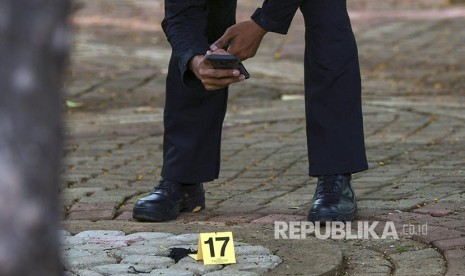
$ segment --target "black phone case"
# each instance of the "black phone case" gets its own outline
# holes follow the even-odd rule
[[[219,69],[236,69],[240,71],[245,77],[246,79],[250,78],[250,75],[243,64],[242,64],[236,56],[232,55],[213,55],[215,54],[207,56],[207,58],[214,68]]]

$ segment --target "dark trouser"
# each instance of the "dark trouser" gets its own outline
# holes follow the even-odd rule
[[[307,140],[309,163],[309,174],[313,176],[342,173],[350,173],[362,171],[368,168],[365,151],[361,102],[361,82],[357,47],[350,23],[345,0],[309,0],[303,2],[300,8],[304,16],[306,28],[305,77],[306,112],[307,126]]]
[[[367,169],[363,131],[363,122],[361,106],[361,83],[357,49],[346,8],[346,0],[309,0],[302,3],[301,10],[306,21],[305,82],[308,154],[309,154],[309,174],[313,176],[329,174],[358,172]],[[209,182],[219,177],[221,133],[227,103],[227,88],[222,91],[208,92],[203,89],[190,89],[183,86],[176,59],[172,59],[169,67],[165,108],[164,162],[161,176],[172,181],[187,183],[194,182]]]

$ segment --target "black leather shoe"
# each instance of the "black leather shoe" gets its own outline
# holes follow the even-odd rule
[[[345,222],[353,220],[357,209],[353,188],[350,182],[351,178],[351,174],[346,174],[344,175],[333,175],[321,176],[318,178],[318,182],[314,197],[313,198],[313,202],[308,214],[308,220],[312,222],[338,221]]]
[[[205,192],[202,183],[198,183],[189,185],[185,185],[164,179],[162,179],[157,187],[146,197],[139,199],[135,204],[133,211],[133,218],[146,221],[167,221],[176,219],[179,216],[180,212],[196,212],[205,209]]]

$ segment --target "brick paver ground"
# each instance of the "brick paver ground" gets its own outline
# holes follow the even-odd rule
[[[364,91],[364,116],[368,157],[371,169],[354,176],[353,182],[358,196],[359,210],[357,220],[393,221],[402,237],[395,241],[363,240],[337,241],[310,239],[301,244],[290,241],[274,240],[272,230],[274,220],[304,220],[316,183],[307,177],[303,93],[303,22],[300,15],[296,17],[289,34],[285,36],[271,34],[266,37],[257,57],[244,63],[252,75],[250,80],[232,87],[224,130],[221,178],[207,185],[207,210],[197,214],[182,215],[177,221],[163,224],[138,223],[131,220],[131,205],[158,182],[162,156],[162,119],[166,70],[170,49],[160,28],[163,13],[161,0],[81,1],[73,19],[76,29],[73,54],[65,98],[79,107],[68,107],[66,122],[67,140],[64,156],[62,194],[64,227],[74,234],[84,230],[108,229],[129,232],[162,230],[178,234],[209,230],[234,229],[246,243],[255,238],[252,232],[257,231],[257,242],[273,250],[284,262],[274,272],[334,273],[394,275],[464,275],[465,267],[465,111],[465,58],[464,43],[465,7],[451,6],[444,1],[352,1],[350,5],[353,24],[359,45]],[[259,2],[239,0],[239,20],[247,18]],[[422,224],[428,226],[428,233],[404,229],[421,229]],[[325,260],[325,251],[341,258]],[[319,265],[309,255],[322,257]],[[406,9],[406,2],[416,3],[412,9]],[[317,249],[307,253],[310,244]],[[409,224],[419,226],[415,228],[404,228]]]

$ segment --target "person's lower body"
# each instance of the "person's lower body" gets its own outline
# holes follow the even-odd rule
[[[303,2],[300,8],[304,16],[306,29],[305,72],[305,94],[307,133],[307,141],[309,164],[309,175],[318,177],[318,183],[308,215],[309,221],[349,221],[354,218],[356,210],[355,194],[351,184],[351,174],[368,169],[365,150],[361,101],[361,81],[357,48],[346,6],[346,0],[309,0]]]
[[[174,58],[170,61],[170,65],[166,87],[166,97],[164,118],[163,164],[160,183],[148,196],[138,200],[133,209],[133,217],[140,220],[155,221],[166,221],[176,219],[180,212],[195,212],[205,208],[205,194],[202,183],[212,181],[218,178],[220,167],[220,154],[222,127],[227,107],[228,88],[215,91],[207,91],[202,87],[194,89],[185,87],[179,74],[176,60]]]
[[[220,169],[220,152],[222,128],[227,106],[228,88],[214,91],[206,91],[200,81],[195,79],[192,81],[197,83],[198,88],[189,88],[184,85],[180,69],[184,70],[184,63],[180,68],[178,59],[174,54],[170,61],[166,85],[166,97],[164,118],[163,164],[160,183],[148,196],[137,201],[133,209],[133,217],[140,220],[165,221],[175,219],[182,212],[195,212],[205,208],[205,193],[202,183],[212,181],[218,178]],[[206,4],[207,23],[205,27],[205,35],[211,44],[223,35],[227,28],[235,23],[237,0],[212,1],[208,0]]]
[[[352,31],[344,0],[307,0],[300,6],[306,22],[305,81],[307,132],[307,141],[309,160],[309,176],[318,176],[318,184],[308,216],[310,221],[348,221],[353,219],[356,209],[355,196],[351,183],[351,174],[368,169],[365,153],[361,104],[361,85],[356,42]],[[161,183],[149,196],[138,201],[134,209],[134,217],[139,219],[161,221],[173,219],[182,211],[196,211],[205,207],[203,186],[199,183],[215,180],[219,175],[221,132],[227,101],[227,90],[223,91],[207,92],[201,88],[194,90],[185,88],[178,74],[174,73],[178,66],[172,60],[167,81],[167,95],[165,109],[164,159]],[[168,202],[170,213],[165,215],[166,204],[160,207],[160,202]]]

